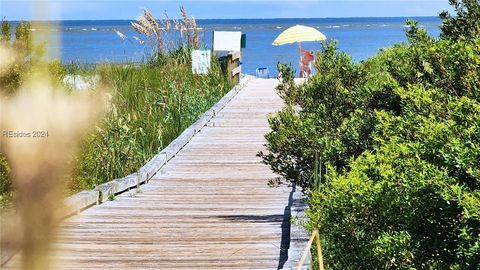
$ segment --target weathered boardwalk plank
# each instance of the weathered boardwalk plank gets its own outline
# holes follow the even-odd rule
[[[274,90],[276,80],[253,79],[202,130],[139,191],[131,191],[118,196],[115,200],[93,207],[67,220],[60,232],[55,254],[56,268],[71,269],[275,269],[282,267],[287,257],[288,237],[290,228],[289,211],[292,189],[285,186],[274,188],[267,186],[267,181],[276,177],[256,155],[263,147],[265,134],[268,130],[267,115],[281,109],[282,101]]]

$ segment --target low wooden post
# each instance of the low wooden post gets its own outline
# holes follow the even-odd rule
[[[308,253],[310,250],[314,240],[316,240],[317,252],[317,257],[319,268],[320,270],[324,270],[323,257],[321,248],[319,231],[318,230],[314,230],[309,240],[302,256],[297,267],[297,270],[301,270],[302,267],[307,257]]]
[[[317,252],[317,256],[319,267],[320,270],[324,270],[323,256],[321,247],[319,231],[317,229],[316,232],[316,240]]]
[[[241,52],[239,51],[233,51],[228,53],[227,68],[227,76],[231,84],[234,85],[238,84],[240,81],[241,67],[240,63],[241,57]]]

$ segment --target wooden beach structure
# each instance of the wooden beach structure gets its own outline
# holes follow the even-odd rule
[[[265,269],[295,269],[309,238],[291,220],[292,216],[302,213],[304,207],[299,190],[287,185],[272,187],[267,184],[278,177],[256,155],[265,145],[264,135],[269,131],[268,115],[280,110],[284,103],[275,91],[278,80],[247,77],[166,148],[135,174],[100,185],[95,190],[82,192],[66,200],[71,216],[64,221],[52,252],[53,269]],[[1,267],[5,269],[15,269],[21,258],[21,254],[17,254]]]

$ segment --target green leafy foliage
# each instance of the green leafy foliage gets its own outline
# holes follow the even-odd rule
[[[321,161],[321,171],[325,170],[327,164],[331,164],[338,170],[344,170],[352,156],[357,156],[374,143],[370,138],[375,124],[375,110],[385,108],[394,111],[399,111],[399,97],[392,90],[399,85],[389,74],[382,69],[381,62],[374,59],[363,65],[354,64],[348,54],[336,52],[336,44],[332,42],[324,45],[322,53],[317,56],[316,68],[319,75],[312,77],[308,84],[300,85],[293,93],[297,93],[289,100],[295,100],[297,104],[290,104],[286,107],[275,117],[270,119],[270,124],[273,131],[267,135],[268,144],[266,148],[270,151],[261,154],[274,171],[305,188],[311,187],[312,170],[316,155]],[[284,80],[279,88],[288,83]]]
[[[480,21],[480,17],[472,12],[458,15],[453,23],[459,37],[454,39],[446,29],[440,38],[432,38],[413,21],[408,21],[408,42],[384,49],[377,55],[361,63],[354,63],[348,55],[337,51],[335,42],[325,43],[314,64],[318,72],[309,82],[292,88],[293,80],[280,82],[279,90],[288,105],[269,121],[272,130],[267,136],[267,151],[260,153],[264,160],[276,172],[305,189],[310,201],[309,227],[320,229],[327,269],[478,269],[480,265],[480,122],[480,39],[476,36],[469,36],[476,24],[463,22],[462,15]],[[467,10],[476,10],[470,3]]]
[[[294,74],[295,72],[292,66],[293,65],[286,65],[279,63],[278,62],[277,67],[280,75],[279,78],[283,83],[279,84],[277,88],[277,90],[281,98],[285,100],[288,104],[292,104],[296,102],[295,97],[297,96],[296,89],[294,81]]]
[[[453,15],[446,11],[442,12],[440,16],[443,20],[443,24],[441,28],[442,32],[442,37],[447,38],[453,39],[457,39],[463,37],[467,39],[476,38],[480,35],[480,0],[449,0],[450,4],[454,7],[456,14]]]

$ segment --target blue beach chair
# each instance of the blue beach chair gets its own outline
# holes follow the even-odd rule
[[[269,69],[265,67],[261,67],[263,68],[257,68],[256,71],[256,76],[260,78],[269,78]]]

